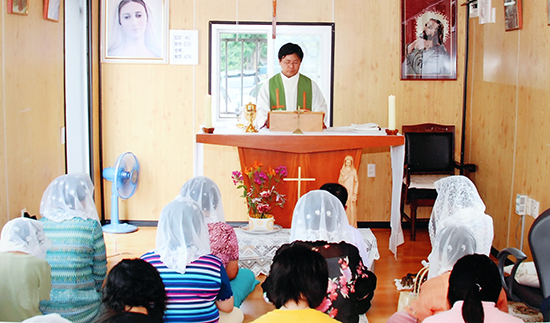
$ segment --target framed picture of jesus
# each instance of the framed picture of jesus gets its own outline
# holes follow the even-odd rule
[[[401,69],[401,80],[456,80],[457,57],[457,33],[456,28],[457,2],[450,0],[402,0],[402,8]]]

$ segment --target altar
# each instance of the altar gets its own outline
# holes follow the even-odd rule
[[[239,267],[249,269],[257,276],[260,274],[268,275],[273,258],[278,248],[284,244],[289,243],[290,233],[290,229],[283,229],[277,232],[268,234],[262,233],[251,233],[239,228],[235,228],[239,247]],[[368,259],[366,265],[369,270],[373,271],[374,262],[380,258],[378,250],[376,238],[370,229],[366,228],[358,229],[364,239],[367,249]]]
[[[329,182],[338,182],[339,171],[346,156],[352,156],[354,166],[358,170],[360,163],[363,148],[374,147],[389,147],[391,155],[392,180],[390,225],[392,230],[390,238],[390,249],[395,255],[397,246],[404,242],[401,221],[400,204],[403,174],[404,152],[404,137],[400,135],[387,135],[383,130],[375,132],[340,131],[334,128],[326,129],[322,132],[308,132],[297,135],[290,132],[272,132],[265,128],[256,133],[243,133],[241,128],[216,128],[213,134],[197,133],[196,138],[197,146],[196,175],[202,175],[202,144],[211,144],[237,147],[242,170],[249,167],[256,161],[260,161],[266,167],[275,168],[284,164],[288,169],[288,177],[292,177],[297,181],[297,185],[286,185],[282,187],[280,193],[285,195],[287,199],[284,210],[275,210],[274,215],[276,222],[284,228],[290,228],[292,213],[287,210],[292,210],[300,196]],[[307,178],[312,181],[300,182],[300,178]]]

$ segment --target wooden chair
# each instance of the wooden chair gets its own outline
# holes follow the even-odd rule
[[[405,137],[405,155],[404,176],[401,206],[401,217],[411,223],[411,241],[415,241],[416,231],[417,213],[417,208],[427,206],[432,207],[437,197],[437,193],[434,186],[434,182],[446,176],[456,175],[455,171],[459,170],[461,175],[469,176],[471,172],[475,172],[476,166],[472,164],[462,165],[454,160],[455,154],[455,126],[426,123],[414,125],[402,125],[402,132]],[[404,208],[405,204],[410,205],[410,216],[406,214]]]

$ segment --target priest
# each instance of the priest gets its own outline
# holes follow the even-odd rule
[[[265,125],[269,111],[274,111],[278,110],[287,111],[295,111],[298,109],[325,113],[324,124],[328,125],[327,105],[319,87],[316,83],[306,76],[299,73],[300,66],[304,55],[301,47],[296,44],[291,43],[287,43],[280,48],[278,55],[279,63],[281,67],[281,73],[277,74],[264,83],[258,94],[257,103],[257,108],[256,127],[260,128]]]

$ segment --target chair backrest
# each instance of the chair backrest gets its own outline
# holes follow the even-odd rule
[[[429,123],[414,125],[406,125],[402,126],[402,132],[405,137],[405,163],[410,173],[445,173],[454,174],[454,168],[455,126],[449,125],[441,125]]]
[[[545,299],[550,296],[550,209],[548,209],[540,215],[537,218],[533,223],[529,232],[529,244],[541,286],[541,291]]]

